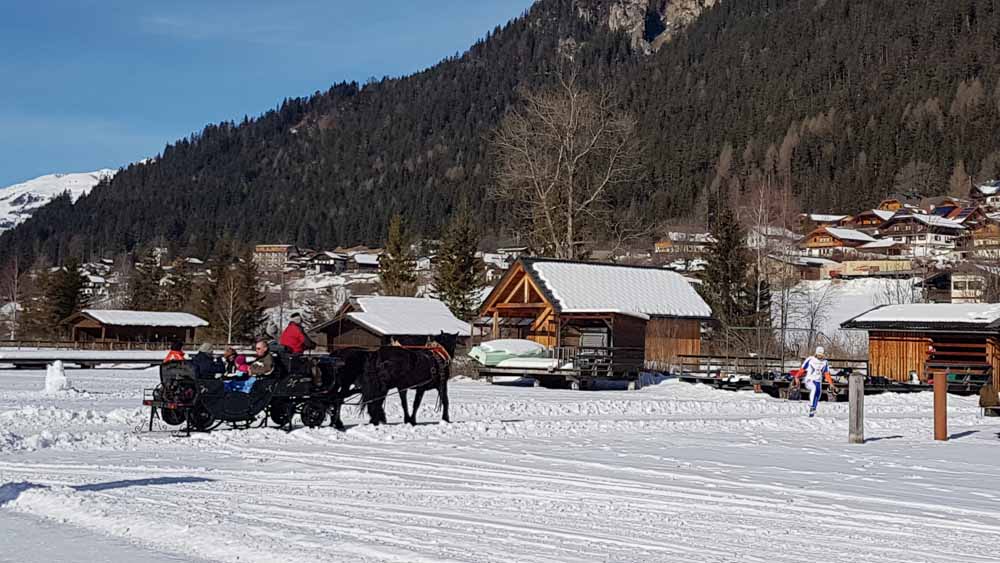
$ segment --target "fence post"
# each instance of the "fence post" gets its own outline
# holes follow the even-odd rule
[[[948,386],[947,373],[943,372],[937,372],[933,374],[934,414],[934,439],[938,441],[948,441],[947,420],[947,392]]]
[[[849,377],[849,443],[856,444],[864,444],[864,376],[857,373],[852,373]]]

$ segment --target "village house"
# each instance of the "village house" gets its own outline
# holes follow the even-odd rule
[[[866,244],[876,242],[875,238],[864,232],[852,229],[831,227],[821,227],[808,234],[802,241],[800,245],[808,255],[816,257],[840,257],[852,253],[859,247]]]
[[[705,254],[709,246],[714,240],[710,233],[671,232],[668,232],[662,239],[654,244],[654,253],[661,255],[678,255],[686,257],[699,257]]]
[[[298,263],[299,268],[304,269],[309,275],[316,275],[328,273],[341,273],[347,270],[348,258],[345,254],[329,251],[320,251],[316,252],[311,252],[302,258]]]
[[[839,227],[850,221],[851,216],[844,214],[829,214],[805,213],[800,216],[800,232],[804,233],[808,233],[822,227]]]
[[[675,364],[679,355],[696,355],[701,352],[701,324],[712,320],[712,311],[686,278],[674,272],[659,268],[569,261],[541,258],[521,258],[515,262],[488,296],[480,310],[481,319],[476,323],[493,338],[513,338],[528,339],[553,348],[574,348],[583,341],[600,342],[606,347],[642,351],[646,361],[666,366]]]
[[[970,192],[970,196],[973,201],[985,207],[990,211],[1000,210],[1000,180],[995,180],[990,182],[973,187]]]
[[[955,250],[957,240],[965,231],[965,227],[957,222],[933,215],[911,214],[897,214],[879,228],[878,234],[883,238],[906,244],[909,248],[909,254],[915,257],[932,257],[947,254]]]
[[[984,273],[962,268],[962,271],[946,271],[938,272],[921,281],[919,285],[923,287],[927,301],[933,303],[953,303],[957,304],[974,303],[982,303],[986,284]]]
[[[766,226],[753,226],[747,231],[746,242],[749,249],[756,250],[766,249],[770,252],[781,250],[786,250],[790,251],[796,249],[802,239],[802,236],[785,228],[778,226],[764,225]]]
[[[884,211],[890,211],[895,213],[901,210],[914,211],[920,210],[919,199],[896,194],[887,197],[880,202],[876,209]]]
[[[870,234],[876,230],[883,224],[894,216],[896,212],[879,209],[870,209],[857,214],[845,222],[843,226],[866,232]]]
[[[1000,222],[993,220],[987,220],[975,226],[970,234],[965,249],[965,258],[983,260],[996,260],[1000,259]]]

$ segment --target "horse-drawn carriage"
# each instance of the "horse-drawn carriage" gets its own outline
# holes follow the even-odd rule
[[[373,350],[357,348],[338,350],[328,355],[292,355],[280,350],[272,351],[274,370],[271,375],[252,379],[227,379],[213,375],[201,376],[190,362],[169,362],[160,366],[160,385],[144,392],[143,404],[150,408],[149,430],[157,416],[169,426],[184,426],[187,431],[210,431],[225,423],[237,428],[266,425],[268,420],[280,427],[290,427],[297,413],[304,425],[313,428],[322,426],[330,415],[332,425],[342,430],[341,408],[350,397],[360,394],[359,406],[366,408],[373,424],[386,423],[384,400],[392,390],[397,390],[402,400],[405,422],[416,424],[416,413],[425,390],[438,390],[445,422],[448,418],[447,384],[456,336],[443,334],[424,346],[418,347],[385,346]],[[407,390],[417,391],[411,415],[407,404]]]

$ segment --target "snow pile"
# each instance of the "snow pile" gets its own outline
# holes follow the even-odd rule
[[[46,175],[25,182],[0,189],[0,232],[14,227],[26,220],[36,210],[63,193],[69,192],[71,198],[74,202],[87,193],[102,180],[112,178],[116,172],[109,169],[103,169],[94,172]]]
[[[62,361],[57,360],[47,367],[45,382],[45,393],[50,395],[72,390],[72,387],[65,373],[65,369]]]

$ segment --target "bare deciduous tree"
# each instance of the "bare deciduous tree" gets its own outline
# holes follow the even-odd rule
[[[493,196],[512,203],[513,210],[531,229],[532,243],[559,258],[574,259],[582,254],[583,245],[598,232],[613,224],[613,195],[621,187],[635,180],[640,170],[635,118],[618,108],[609,89],[593,92],[586,90],[571,76],[562,76],[554,89],[526,93],[523,105],[509,112],[494,135],[493,142],[498,161]]]
[[[910,279],[882,279],[874,297],[875,304],[880,306],[885,305],[892,305],[918,303],[922,301],[921,293],[916,287],[914,280]]]
[[[0,310],[9,307],[9,311],[5,313],[4,320],[8,327],[11,341],[15,339],[18,331],[18,315],[20,304],[21,289],[20,285],[22,274],[19,263],[19,259],[15,255],[0,273]]]
[[[220,331],[225,333],[227,343],[232,343],[234,333],[238,331],[239,325],[244,314],[244,308],[241,302],[241,290],[238,277],[231,270],[220,274],[226,276],[221,282],[217,293],[215,297],[217,301],[215,314],[218,318]]]

